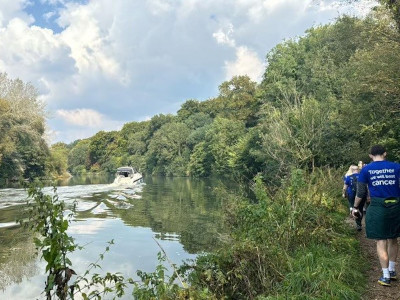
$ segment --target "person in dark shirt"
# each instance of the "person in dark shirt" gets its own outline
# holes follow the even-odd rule
[[[386,156],[386,151],[384,147],[380,145],[376,145],[371,148],[369,156],[373,161],[364,167],[359,174],[357,186],[357,193],[353,208],[352,215],[357,218],[360,213],[359,205],[369,189],[371,201],[366,214],[366,232],[367,238],[375,239],[377,243],[377,252],[384,276],[378,279],[378,283],[384,286],[391,286],[391,280],[396,280],[397,276],[395,266],[398,253],[398,244],[397,239],[400,235],[400,164],[384,160]]]

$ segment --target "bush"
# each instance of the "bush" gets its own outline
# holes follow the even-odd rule
[[[234,196],[236,203],[229,211],[229,224],[232,230],[230,238],[223,248],[215,253],[198,257],[194,266],[187,264],[183,268],[192,286],[202,289],[206,288],[218,298],[237,299],[253,299],[257,297],[264,299],[358,299],[364,284],[362,274],[364,267],[360,264],[350,263],[359,260],[359,245],[351,235],[350,228],[342,221],[346,211],[337,198],[341,183],[341,174],[328,170],[317,170],[310,175],[300,170],[293,170],[290,177],[284,180],[282,187],[273,194],[269,193],[263,183],[261,177],[256,177],[253,187],[256,203]]]

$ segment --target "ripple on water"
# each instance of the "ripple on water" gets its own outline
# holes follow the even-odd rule
[[[76,205],[76,211],[79,212],[89,211],[94,208],[98,205],[96,202],[88,201],[78,201]]]
[[[125,187],[115,186],[111,184],[95,184],[92,185],[61,186],[57,188],[57,194],[60,200],[64,201],[68,204],[72,204],[73,201],[78,200],[78,211],[88,210],[97,205],[98,204],[90,204],[87,200],[92,199],[97,202],[106,196],[104,193],[111,192],[111,195],[107,195],[110,197],[125,201],[128,199],[139,199],[142,197],[136,194],[141,192],[144,184],[139,184],[133,187]],[[26,203],[28,195],[25,189],[19,189],[7,188],[5,189],[0,189],[0,209],[12,206],[24,204]],[[45,187],[42,191],[46,194],[52,195],[54,187]]]
[[[90,211],[92,212],[90,213],[95,214],[102,214],[106,213],[109,209],[108,208],[105,204],[105,203],[102,202]]]

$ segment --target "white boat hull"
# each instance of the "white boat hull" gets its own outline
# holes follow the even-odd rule
[[[116,177],[113,183],[114,185],[123,186],[130,186],[134,185],[140,181],[141,181],[143,177],[142,176],[140,173],[136,173],[131,176],[132,177],[127,177],[120,175]]]

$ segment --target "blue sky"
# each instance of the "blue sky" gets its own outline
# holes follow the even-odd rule
[[[129,0],[35,0],[0,1],[0,72],[6,72],[10,78],[19,78],[36,86],[39,92],[39,99],[45,102],[49,112],[48,133],[50,143],[61,141],[69,143],[76,139],[89,137],[101,130],[119,130],[125,122],[146,120],[157,114],[176,113],[182,103],[189,99],[204,100],[218,95],[218,85],[234,76],[247,74],[254,80],[259,82],[265,68],[265,55],[279,42],[302,35],[307,28],[331,22],[344,12],[359,15],[365,14],[374,2],[366,0],[359,2],[356,7],[344,5],[332,0]]]

